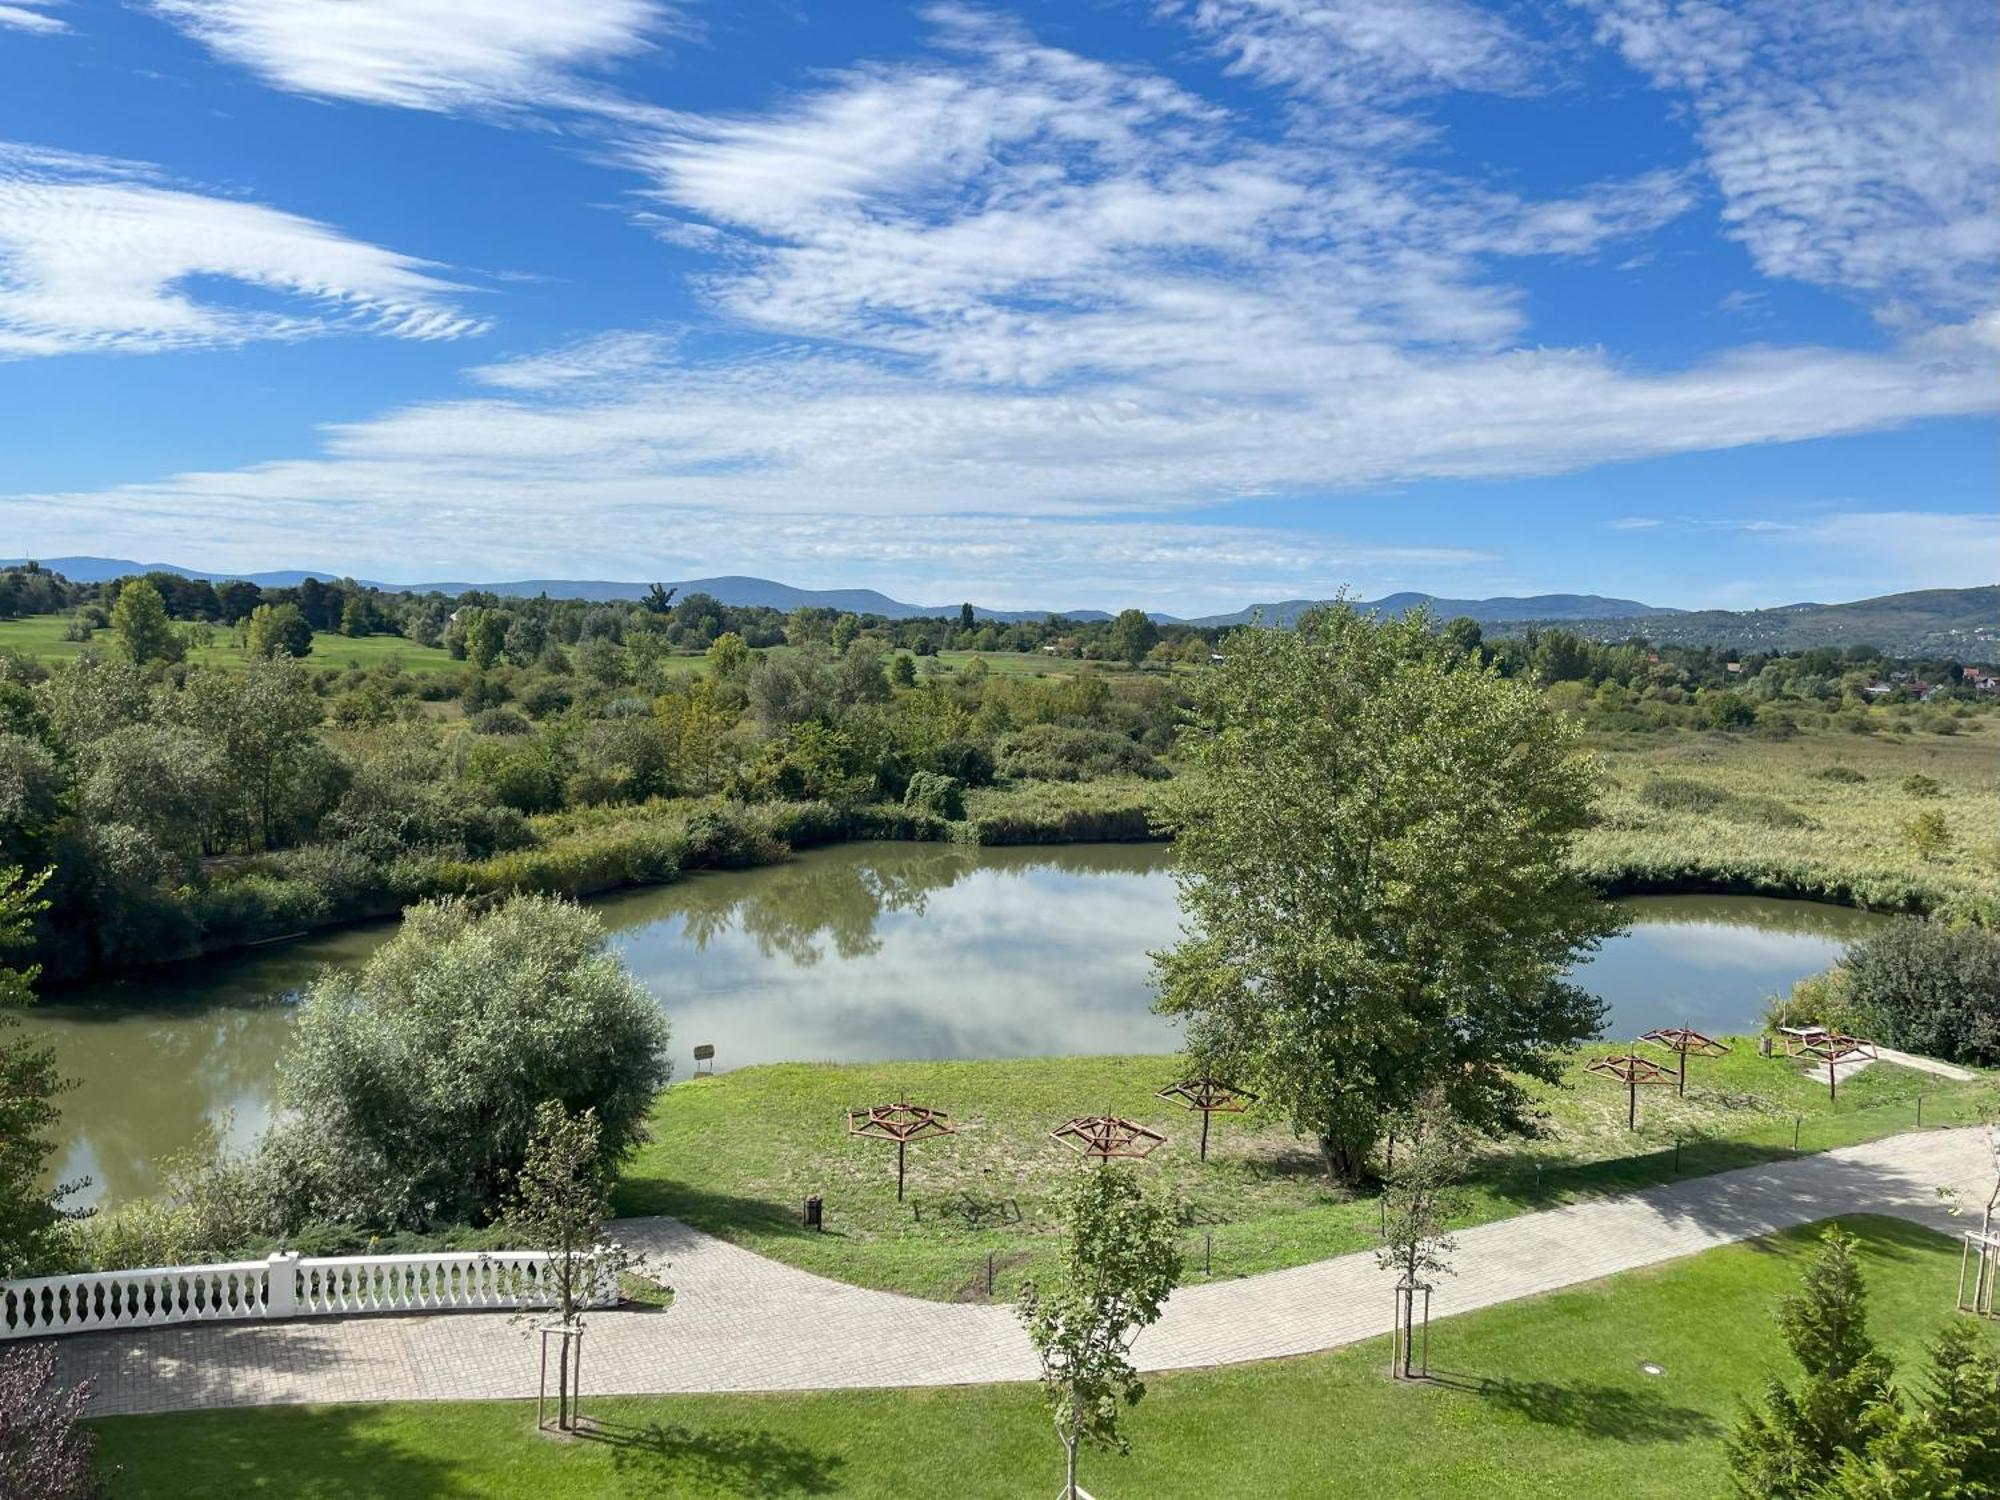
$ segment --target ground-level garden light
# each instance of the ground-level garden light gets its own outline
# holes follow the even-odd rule
[[[1628,1091],[1628,1129],[1636,1129],[1638,1089],[1642,1086],[1663,1086],[1672,1081],[1672,1075],[1663,1067],[1649,1058],[1633,1053],[1598,1057],[1586,1064],[1586,1072],[1615,1079],[1625,1084]]]
[[[1106,1162],[1114,1158],[1144,1159],[1166,1141],[1165,1135],[1138,1123],[1113,1115],[1073,1117],[1051,1131],[1051,1137],[1084,1157]]]
[[[1688,1055],[1715,1057],[1727,1054],[1730,1049],[1727,1045],[1690,1028],[1684,1026],[1655,1029],[1642,1035],[1640,1041],[1663,1049],[1676,1055],[1678,1060],[1677,1095],[1685,1095]]]
[[[1830,1103],[1837,1100],[1837,1069],[1840,1064],[1852,1061],[1876,1059],[1877,1053],[1872,1042],[1835,1031],[1829,1031],[1805,1041],[1803,1052],[1826,1063]]]
[[[1211,1114],[1219,1112],[1240,1113],[1257,1099],[1257,1095],[1249,1091],[1204,1075],[1198,1078],[1183,1080],[1158,1091],[1157,1097],[1180,1104],[1183,1108],[1201,1113],[1200,1159],[1206,1161]]]
[[[956,1133],[947,1111],[911,1103],[905,1098],[898,1103],[877,1105],[848,1111],[848,1133],[852,1136],[894,1141],[897,1146],[897,1199],[903,1202],[906,1176],[906,1154],[908,1143]]]

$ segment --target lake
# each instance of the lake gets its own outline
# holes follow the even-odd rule
[[[623,892],[594,902],[630,967],[658,995],[673,1021],[676,1076],[689,1072],[693,1045],[713,1044],[720,1069],[772,1061],[1005,1056],[1174,1050],[1177,1028],[1150,1012],[1149,953],[1176,938],[1178,915],[1165,846],[1140,844],[987,849],[915,844],[855,844],[804,853],[784,865],[746,872],[697,874],[675,885]],[[189,1146],[211,1123],[242,1144],[271,1116],[271,1081],[298,989],[323,965],[357,964],[395,929],[392,923],[328,932],[278,946],[170,967],[40,1003],[27,1024],[49,1039],[78,1087],[62,1099],[61,1178],[92,1177],[88,1201],[119,1201],[152,1189],[160,1156]],[[1580,980],[1610,1003],[1607,1034],[1625,1037],[1664,1023],[1735,1033],[1755,1026],[1765,997],[1832,962],[1846,942],[1882,919],[1842,908],[1757,898],[1685,896],[1632,900],[1633,925],[1580,971]]]

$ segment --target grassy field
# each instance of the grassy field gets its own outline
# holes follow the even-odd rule
[[[1678,878],[1820,894],[1870,905],[1936,907],[2000,922],[2000,720],[1988,716],[1962,721],[1959,734],[1860,735],[1838,730],[1808,732],[1786,741],[1718,734],[1636,735],[1605,738],[1597,746],[1612,777],[1597,827],[1585,835],[1579,853],[1585,867],[1613,878],[1644,876],[1656,887]],[[1912,817],[1931,808],[1943,813],[1952,846],[1934,859],[1918,855],[1904,832]],[[1913,796],[1902,785],[1914,773],[1938,783],[1939,795]],[[1659,806],[1661,781],[1671,782],[1676,806]]]
[[[1085,1455],[1082,1480],[1105,1500],[1190,1495],[1239,1500],[1369,1495],[1372,1500],[1500,1500],[1611,1494],[1665,1500],[1720,1493],[1727,1479],[1720,1445],[1736,1406],[1787,1361],[1770,1314],[1776,1298],[1794,1287],[1815,1235],[1804,1230],[1435,1324],[1432,1383],[1396,1386],[1382,1375],[1383,1348],[1374,1345],[1282,1362],[1154,1377],[1128,1421],[1130,1456]],[[1053,1493],[1060,1478],[1059,1453],[1034,1386],[784,1395],[585,1399],[599,1432],[566,1444],[535,1435],[532,1403],[441,1403],[225,1411],[101,1422],[101,1459],[122,1466],[111,1487],[115,1500],[208,1500],[254,1494],[321,1500],[413,1500],[417,1497],[740,1497],[948,1495],[967,1500]],[[1902,1222],[1859,1217],[1845,1226],[1862,1237],[1872,1333],[1910,1375],[1950,1305],[1959,1256],[1948,1239]]]
[[[626,1169],[614,1199],[620,1214],[670,1213],[761,1253],[841,1280],[938,1299],[1009,1299],[1052,1244],[1045,1200],[1057,1174],[1081,1168],[1047,1132],[1073,1114],[1115,1112],[1162,1129],[1170,1139],[1139,1170],[1187,1203],[1187,1276],[1250,1274],[1374,1246],[1379,1203],[1329,1187],[1316,1155],[1263,1110],[1215,1118],[1208,1163],[1198,1160],[1199,1121],[1154,1096],[1177,1076],[1174,1057],[1132,1056],[1007,1061],[765,1066],[684,1082],[665,1091],[654,1109],[654,1139]],[[1471,1173],[1468,1224],[1589,1196],[1790,1155],[1796,1123],[1800,1150],[1822,1149],[1913,1129],[1921,1093],[1925,1125],[1985,1118],[2000,1102],[1992,1080],[1959,1084],[1883,1064],[1843,1080],[1837,1107],[1795,1061],[1761,1058],[1747,1039],[1724,1059],[1691,1062],[1687,1098],[1659,1088],[1642,1090],[1640,1132],[1626,1131],[1624,1090],[1573,1065],[1565,1087],[1546,1091],[1547,1136],[1495,1146]],[[894,1146],[845,1135],[845,1109],[902,1097],[951,1110],[958,1134],[911,1147],[908,1201],[896,1203]],[[803,1230],[799,1206],[809,1192],[824,1198],[827,1232]]]
[[[395,659],[406,671],[417,673],[445,670],[462,666],[441,648],[420,646],[397,634],[348,637],[337,633],[315,632],[312,652],[305,660],[308,667],[373,667]],[[88,650],[114,656],[119,648],[111,630],[99,630],[90,643],[64,641],[65,616],[42,615],[0,622],[0,650],[12,650],[48,661],[71,659]],[[212,645],[190,652],[190,662],[236,668],[245,660],[226,629],[216,627]]]

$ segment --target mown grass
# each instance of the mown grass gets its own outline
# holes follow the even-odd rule
[[[1178,1074],[1174,1057],[1119,1057],[760,1066],[672,1085],[654,1106],[652,1140],[627,1167],[614,1195],[619,1214],[669,1213],[748,1248],[837,1279],[937,1299],[1008,1298],[1043,1263],[1055,1233],[1046,1202],[1053,1183],[1079,1165],[1047,1132],[1070,1115],[1113,1112],[1151,1124],[1170,1138],[1138,1171],[1183,1198],[1188,1278],[1259,1272],[1374,1247],[1380,1218],[1377,1197],[1331,1187],[1314,1152],[1266,1109],[1214,1118],[1208,1163],[1198,1159],[1199,1119],[1154,1096]],[[1544,1090],[1545,1136],[1492,1145],[1471,1170],[1465,1223],[1487,1221],[1576,1199],[1782,1157],[1807,1152],[1914,1129],[1920,1093],[1925,1126],[1988,1118],[2000,1101],[1991,1079],[1964,1085],[1880,1063],[1842,1080],[1837,1105],[1799,1062],[1758,1056],[1753,1042],[1741,1038],[1726,1058],[1692,1061],[1687,1097],[1659,1087],[1641,1090],[1641,1129],[1627,1132],[1625,1091],[1581,1070],[1590,1052],[1573,1058],[1563,1087]],[[894,1146],[846,1136],[846,1109],[904,1097],[951,1111],[958,1134],[910,1147],[908,1200],[896,1203]],[[816,1192],[825,1204],[825,1233],[800,1226],[802,1199]]]
[[[312,652],[304,659],[307,667],[372,667],[395,661],[410,673],[429,673],[462,667],[443,648],[421,646],[399,635],[346,636],[335,632],[315,632]],[[88,650],[114,657],[119,650],[115,632],[100,629],[89,642],[74,642],[63,639],[67,616],[40,615],[0,621],[0,650],[12,650],[46,661],[71,660]],[[189,662],[238,669],[246,661],[226,628],[215,627],[212,644],[189,653]]]
[[[1814,896],[1878,908],[1929,911],[2000,923],[2000,746],[1989,718],[1962,720],[1963,732],[1947,737],[1922,733],[1858,735],[1841,730],[1812,731],[1784,741],[1723,734],[1629,735],[1598,740],[1610,777],[1596,826],[1583,836],[1577,856],[1585,869],[1614,889],[1721,888]],[[1931,859],[1918,853],[1904,830],[1918,813],[1934,809],[1944,815],[1951,848]],[[1938,796],[1913,796],[1902,784],[1914,772],[1939,783]]]
[[[1105,1500],[1194,1494],[1225,1500],[1288,1500],[1366,1494],[1376,1500],[1478,1500],[1611,1494],[1665,1500],[1720,1493],[1727,1483],[1721,1440],[1737,1410],[1786,1359],[1771,1316],[1775,1299],[1795,1286],[1818,1231],[1801,1230],[1436,1323],[1432,1339],[1433,1383],[1397,1386],[1382,1375],[1383,1348],[1370,1345],[1294,1360],[1156,1376],[1127,1420],[1130,1456],[1086,1455],[1082,1480]],[[1059,1456],[1037,1388],[1018,1385],[919,1390],[584,1399],[598,1434],[562,1444],[533,1433],[533,1403],[430,1403],[233,1410],[101,1421],[100,1460],[122,1467],[111,1488],[116,1500],[276,1495],[306,1500],[401,1500],[405,1497],[745,1497],[937,1495],[983,1500],[1053,1493],[1060,1477]],[[1856,1216],[1843,1226],[1861,1237],[1872,1333],[1908,1374],[1949,1307],[1959,1258],[1950,1240],[1902,1221]]]

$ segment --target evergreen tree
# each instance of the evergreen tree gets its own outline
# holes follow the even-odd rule
[[[1746,1500],[1800,1500],[1823,1495],[1841,1465],[1866,1452],[1870,1441],[1893,1431],[1896,1419],[1889,1360],[1877,1350],[1866,1332],[1866,1293],[1853,1237],[1829,1228],[1798,1292],[1782,1300],[1776,1317],[1788,1349],[1806,1374],[1796,1391],[1775,1376],[1768,1382],[1761,1411],[1746,1404],[1727,1446],[1734,1490]]]

